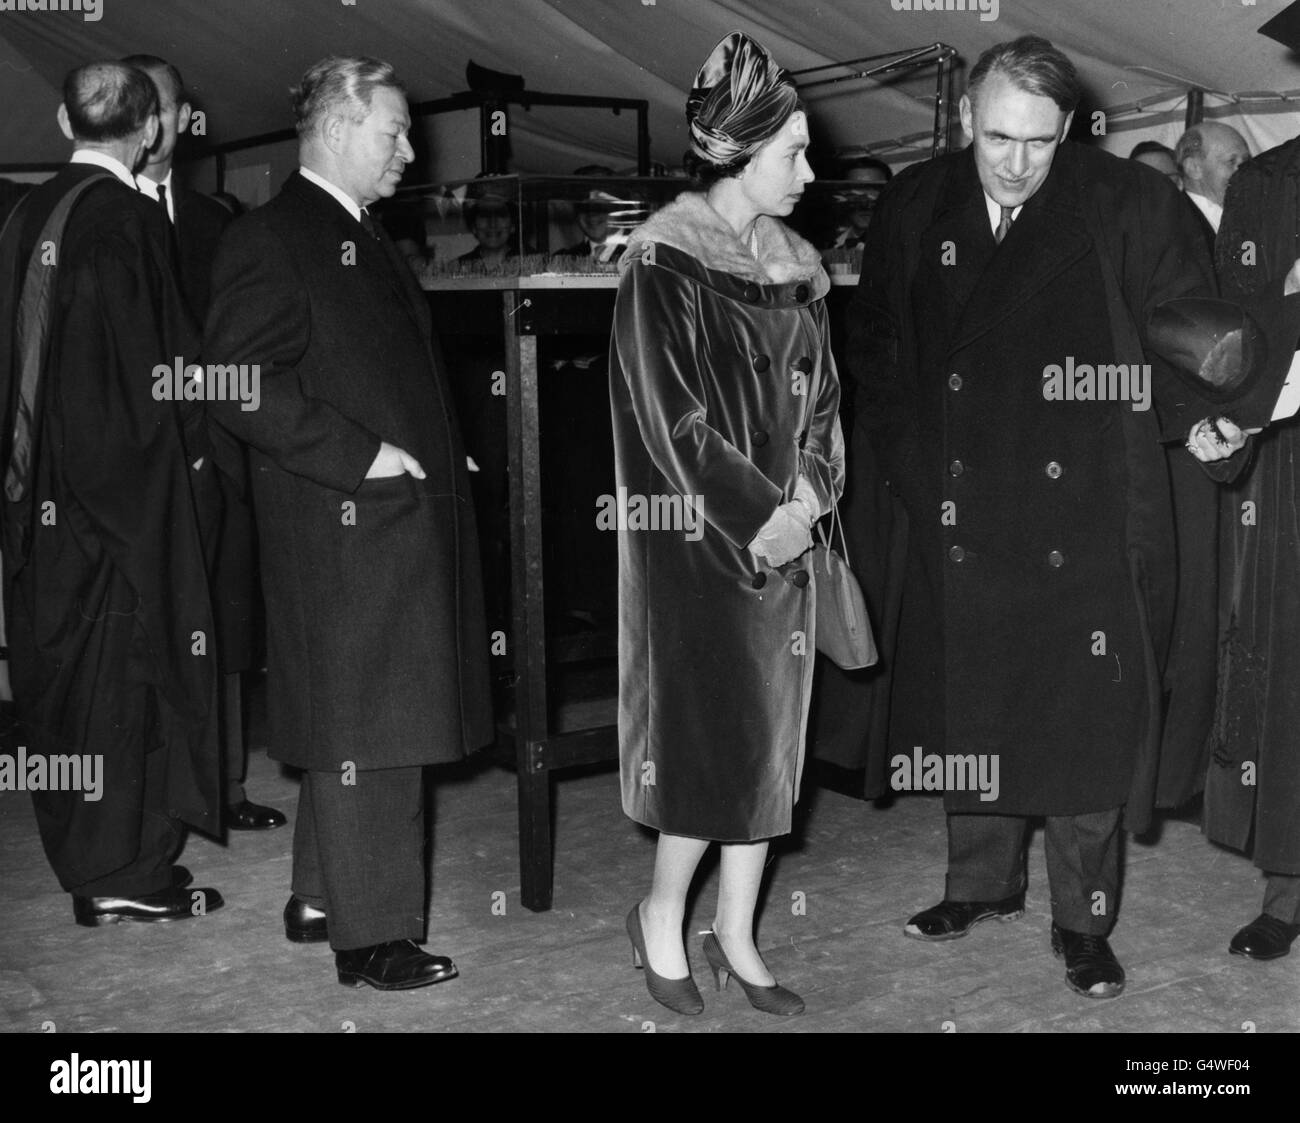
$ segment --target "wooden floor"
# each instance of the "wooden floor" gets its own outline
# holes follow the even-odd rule
[[[0,794],[0,1029],[185,1031],[310,1030],[586,1031],[1155,1031],[1300,1030],[1300,953],[1265,965],[1228,956],[1225,945],[1234,930],[1259,912],[1262,884],[1248,860],[1206,844],[1194,823],[1167,819],[1156,842],[1127,842],[1122,908],[1112,945],[1130,973],[1128,989],[1119,1000],[1096,1003],[1070,993],[1048,945],[1049,919],[1041,831],[1031,845],[1028,914],[1015,923],[986,922],[961,941],[931,946],[900,935],[907,916],[942,895],[945,850],[942,807],[934,797],[907,797],[884,809],[823,789],[807,790],[795,833],[771,865],[759,930],[760,944],[776,977],[805,996],[808,1014],[784,1021],[751,1010],[739,992],[714,993],[695,934],[689,952],[708,1005],[702,1017],[682,1018],[652,1002],[630,960],[624,914],[648,884],[653,838],[621,815],[616,773],[604,768],[558,782],[555,909],[536,915],[519,905],[513,774],[483,760],[440,772],[435,792],[429,949],[456,958],[462,977],[435,987],[391,995],[339,986],[328,947],[291,945],[283,937],[280,914],[289,892],[291,829],[231,835],[227,847],[193,835],[182,857],[200,885],[219,888],[227,906],[205,918],[158,926],[78,927],[41,851],[27,795]],[[293,813],[297,785],[260,751],[252,756],[249,796]],[[689,932],[708,929],[716,893],[716,863],[712,861],[692,905]]]

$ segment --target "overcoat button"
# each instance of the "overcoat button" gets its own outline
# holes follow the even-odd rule
[[[796,288],[794,294],[795,300],[800,303],[804,303],[808,300],[810,291],[806,284],[799,284]]]
[[[949,548],[948,554],[951,560],[958,563],[963,562],[965,555],[964,548],[956,545]]]
[[[1062,467],[1058,462],[1052,461],[1047,464],[1045,468],[1045,472],[1048,477],[1052,479],[1058,479],[1062,474]]]
[[[761,291],[758,285],[754,283],[748,283],[743,290],[743,295],[748,302],[755,303],[760,299]]]
[[[948,384],[951,389],[958,392],[962,387],[963,383],[962,377],[956,373],[949,375]]]
[[[950,464],[948,469],[951,476],[958,477],[962,475],[964,471],[964,465],[959,459],[955,459]]]
[[[807,570],[800,570],[791,577],[792,584],[799,588],[803,588],[807,586],[809,582],[809,576]]]
[[[770,358],[764,354],[758,354],[753,359],[753,368],[760,373],[766,372],[770,367]]]
[[[760,590],[765,587],[767,580],[767,574],[761,572],[752,577],[751,586],[756,590]]]
[[[811,374],[813,369],[813,363],[808,357],[800,357],[793,362],[793,369],[804,374]]]
[[[1065,564],[1065,557],[1061,551],[1054,550],[1049,553],[1047,560],[1049,565],[1055,568],[1059,568]]]
[[[751,441],[754,447],[763,447],[768,443],[769,437],[767,431],[757,431],[751,434]]]

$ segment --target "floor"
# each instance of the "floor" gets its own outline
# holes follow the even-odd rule
[[[279,915],[288,895],[291,829],[230,835],[228,846],[192,835],[182,858],[200,885],[219,888],[227,905],[206,917],[160,926],[78,927],[41,851],[27,795],[0,794],[0,1030],[277,1031],[401,1030],[642,1032],[656,1030],[791,1032],[860,1031],[1295,1031],[1300,1029],[1300,952],[1271,964],[1245,961],[1225,953],[1230,934],[1257,914],[1263,886],[1248,860],[1205,843],[1193,821],[1165,819],[1155,840],[1128,841],[1120,921],[1111,942],[1130,975],[1127,993],[1112,1002],[1091,1001],[1072,994],[1051,951],[1041,831],[1031,843],[1028,913],[1014,923],[986,922],[962,940],[936,946],[905,939],[900,930],[910,913],[940,899],[945,850],[942,807],[935,797],[907,796],[885,808],[809,784],[794,833],[770,865],[758,939],[774,975],[806,997],[807,1014],[787,1021],[753,1011],[736,988],[716,994],[695,934],[709,926],[716,889],[716,860],[704,871],[689,917],[691,959],[707,1003],[703,1016],[684,1018],[652,1002],[631,962],[623,917],[648,883],[654,838],[621,815],[616,772],[598,767],[558,780],[555,909],[536,915],[519,905],[513,774],[483,757],[435,772],[429,949],[455,958],[462,977],[431,988],[394,994],[339,986],[327,946],[288,944]],[[249,795],[293,814],[297,782],[257,748],[250,758]]]

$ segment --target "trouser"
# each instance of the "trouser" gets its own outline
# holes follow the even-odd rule
[[[240,671],[218,675],[218,691],[221,716],[221,731],[225,781],[224,788],[224,802],[227,807],[235,806],[245,801],[246,795],[243,783],[246,774],[247,758],[244,730]]]
[[[419,766],[356,772],[346,784],[347,773],[307,771],[302,776],[294,838],[293,895],[326,912],[330,943],[335,950],[348,950],[401,939],[423,940],[426,885],[423,771]]]
[[[1069,816],[1046,817],[1045,844],[1052,915],[1058,926],[1077,932],[1104,936],[1113,926],[1119,879],[1120,809]],[[986,814],[949,814],[948,819],[949,856],[946,898],[959,901],[996,901],[1023,891],[1026,886],[1025,850],[1029,818]]]
[[[1288,924],[1300,924],[1300,875],[1266,873],[1266,888],[1264,896],[1263,912]]]

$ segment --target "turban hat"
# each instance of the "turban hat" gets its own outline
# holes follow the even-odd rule
[[[725,165],[749,155],[781,129],[797,106],[798,94],[790,74],[777,64],[764,47],[742,32],[733,32],[717,44],[697,74],[686,104],[686,115],[691,137],[691,147],[697,156],[715,165]]]

